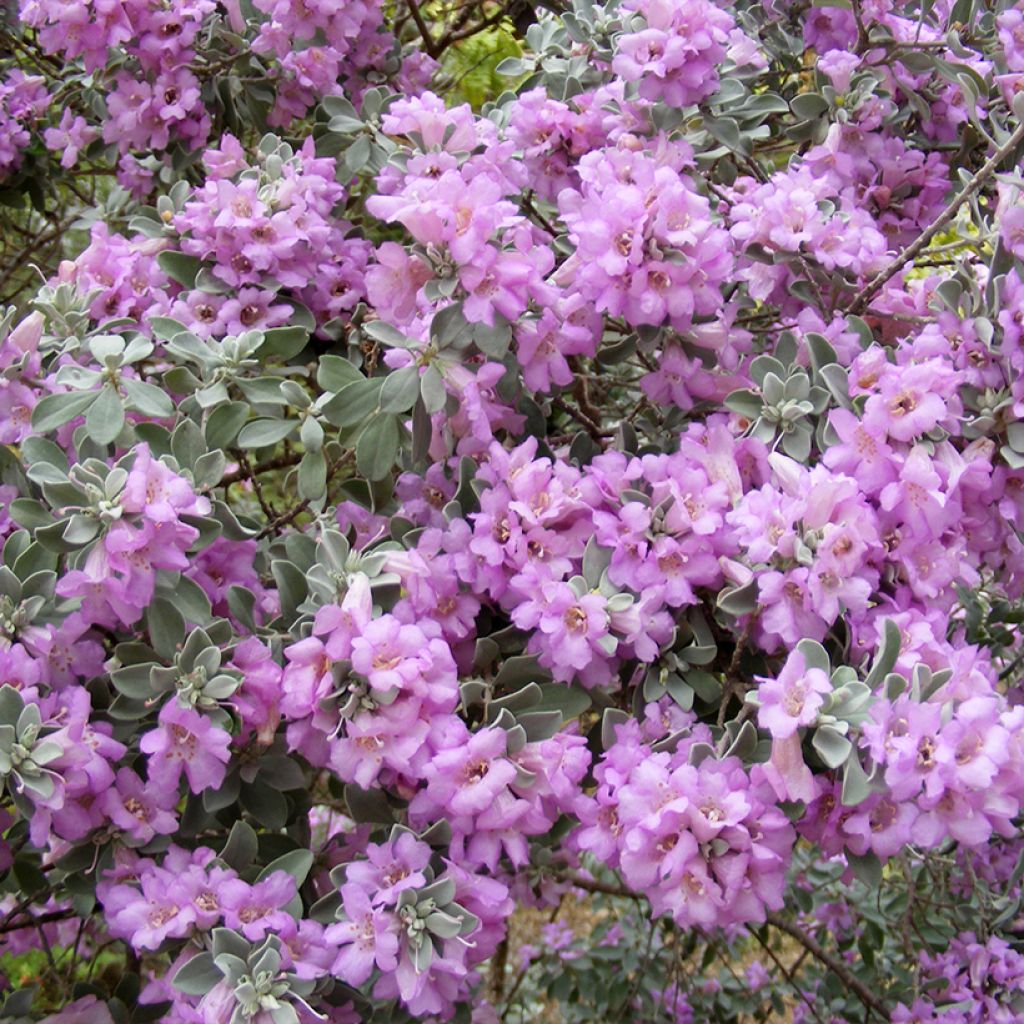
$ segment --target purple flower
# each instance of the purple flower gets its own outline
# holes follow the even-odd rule
[[[392,913],[374,908],[365,890],[360,885],[343,885],[341,892],[343,907],[347,920],[327,927],[324,939],[340,948],[330,972],[352,986],[358,986],[365,982],[375,967],[383,971],[392,971],[397,967],[399,946],[398,921]]]
[[[517,775],[516,769],[506,757],[507,732],[500,728],[486,728],[466,737],[457,747],[437,752],[423,771],[427,784],[424,794],[436,806],[459,816],[479,814],[492,807],[497,797],[506,791]]]
[[[136,450],[136,457],[129,472],[120,503],[126,512],[139,515],[155,523],[173,524],[181,513],[204,515],[211,511],[208,499],[196,496],[189,482],[169,469],[165,464],[153,458],[148,445],[140,444]]]
[[[605,598],[593,592],[579,596],[566,582],[540,582],[538,597],[521,602],[512,613],[513,621],[522,629],[538,629],[531,638],[530,647],[540,653],[542,663],[552,668],[557,679],[568,682],[578,673],[594,668],[594,662],[610,658],[618,644],[609,632],[610,620]]]
[[[1024,259],[1024,204],[1017,204],[1003,214],[999,221],[1000,238],[1007,249],[1020,259]]]
[[[856,54],[845,50],[829,50],[819,56],[817,66],[820,71],[828,77],[834,89],[840,93],[848,93],[853,72],[863,63],[863,58]]]
[[[268,933],[275,933],[293,925],[293,917],[284,909],[296,894],[295,880],[286,872],[277,870],[263,880],[251,885],[237,878],[223,882],[218,891],[218,897],[226,927],[237,929],[250,941],[257,942]]]
[[[140,750],[150,756],[148,764],[151,778],[167,791],[176,788],[182,772],[186,775],[191,792],[198,794],[207,789],[215,789],[223,783],[230,758],[231,736],[207,718],[190,708],[182,707],[177,700],[172,699],[163,706],[158,717],[159,727],[143,734],[139,742]]]
[[[98,133],[94,127],[90,126],[84,117],[77,115],[70,109],[65,109],[58,127],[49,129],[44,132],[44,140],[47,148],[56,151],[62,151],[61,166],[66,169],[73,167],[77,161],[81,150],[97,137]]]
[[[394,905],[403,890],[423,887],[427,883],[426,870],[432,852],[427,844],[419,841],[410,832],[402,832],[384,844],[368,844],[365,851],[366,859],[354,861],[346,866],[346,878],[348,882],[357,884],[374,893],[372,900],[374,904]]]
[[[146,785],[130,768],[122,768],[117,773],[116,788],[107,790],[103,796],[103,805],[112,822],[129,835],[134,842],[141,846],[146,844],[158,834],[165,835],[173,834],[178,829],[178,820],[174,810],[175,800],[173,796],[168,800],[166,790],[158,790]]]
[[[230,891],[225,886],[238,879],[236,873],[232,870],[216,866],[206,867],[190,863],[178,876],[184,892],[191,903],[195,917],[197,929],[209,930],[220,922],[225,912],[223,901]]]
[[[188,934],[196,919],[194,910],[184,890],[173,875],[158,868],[152,868],[140,877],[141,893],[131,886],[116,886],[104,897],[111,935],[126,938],[136,950],[157,950],[167,937],[181,938]]]
[[[697,102],[714,92],[718,86],[717,64],[724,60],[735,23],[729,14],[707,0],[686,0],[680,3],[665,4],[650,0],[632,0],[625,7],[643,15],[649,27],[640,31],[619,36],[612,66],[615,73],[627,82],[638,82],[640,95],[651,100],[660,100],[673,107],[684,107]]]
[[[793,650],[776,679],[758,677],[757,699],[759,704],[758,723],[769,731],[775,739],[785,739],[793,735],[798,727],[812,725],[824,701],[824,695],[831,693],[832,687],[828,675],[820,668],[808,668],[803,653]]]

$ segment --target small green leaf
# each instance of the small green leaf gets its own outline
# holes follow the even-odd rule
[[[495,360],[503,359],[509,348],[512,338],[511,325],[498,316],[493,326],[482,323],[473,323],[472,328],[472,334],[474,342],[481,352]]]
[[[370,822],[375,823],[393,823],[394,815],[383,791],[379,789],[365,790],[355,784],[347,784],[344,790],[344,799],[349,811],[349,816],[358,823]]]
[[[164,341],[172,340],[177,334],[188,332],[188,328],[179,321],[168,317],[158,316],[151,316],[147,322],[155,337]]]
[[[429,365],[420,378],[420,393],[422,397],[425,411],[430,415],[439,412],[444,408],[447,401],[447,393],[442,375],[436,366]]]
[[[347,168],[352,174],[357,174],[367,165],[371,155],[371,143],[368,135],[359,135],[345,152],[344,161]]]
[[[382,320],[370,320],[361,325],[362,332],[371,338],[384,344],[395,347],[406,348],[412,343],[411,339],[401,331]]]
[[[72,392],[45,396],[37,403],[33,410],[31,420],[33,429],[41,434],[49,433],[82,414],[95,402],[98,396],[96,392],[76,393]]]
[[[284,827],[288,818],[288,803],[280,792],[257,780],[256,782],[241,786],[241,806],[266,828],[276,830]]]
[[[749,420],[754,420],[760,415],[763,404],[761,397],[749,389],[740,389],[729,394],[725,399],[724,404],[731,411],[735,412]]]
[[[163,251],[157,257],[157,263],[164,272],[175,281],[190,290],[194,287],[197,275],[202,267],[202,261],[195,257],[176,251]]]
[[[113,385],[106,385],[102,389],[86,413],[86,430],[90,438],[98,444],[105,445],[112,443],[120,433],[124,426],[125,414],[121,399]]]
[[[321,411],[324,417],[333,425],[340,428],[352,426],[365,420],[379,410],[381,387],[383,382],[382,378],[367,379],[363,378],[344,387],[322,407]]]
[[[869,797],[873,791],[866,773],[861,763],[857,751],[853,748],[844,766],[841,795],[842,805],[850,807],[857,806]]]
[[[828,768],[835,769],[844,764],[850,756],[853,750],[853,746],[850,740],[829,726],[822,726],[816,730],[812,738],[812,745]]]
[[[717,606],[728,614],[739,617],[751,614],[757,610],[759,589],[756,577],[740,587],[727,587],[720,591],[716,601]]]
[[[837,362],[837,354],[834,348],[823,335],[811,331],[805,337],[812,367],[816,372],[820,372],[823,367]]]
[[[230,402],[216,407],[207,419],[204,429],[204,436],[206,441],[211,447],[224,449],[234,444],[240,430],[248,418],[250,407],[244,402]]]
[[[54,522],[53,517],[41,502],[30,498],[18,498],[10,503],[9,510],[10,517],[20,526],[31,531],[41,527],[47,526]]]
[[[179,576],[168,598],[182,614],[185,620],[199,626],[205,625],[210,619],[212,615],[212,607],[208,596],[201,586],[186,576]]]
[[[271,564],[270,568],[278,587],[281,603],[282,614],[289,619],[293,618],[299,605],[304,601],[308,593],[308,589],[305,575],[296,565],[283,559],[275,559]]]
[[[214,963],[213,955],[208,952],[201,952],[186,962],[176,973],[173,979],[173,986],[187,995],[198,996],[203,996],[219,982],[223,980],[223,976]]]
[[[361,371],[348,360],[338,355],[326,354],[320,358],[317,373],[317,382],[322,389],[331,393],[336,393],[349,384],[355,383],[365,379]]]
[[[804,93],[795,97],[790,104],[794,114],[802,120],[809,120],[817,118],[828,111],[829,105],[822,95],[815,93]]]
[[[306,849],[298,849],[289,852],[279,857],[262,869],[255,881],[261,881],[278,871],[282,871],[290,875],[295,880],[297,888],[302,885],[309,873],[314,862],[314,856],[312,852]]]
[[[327,474],[326,458],[321,450],[307,452],[303,457],[299,465],[298,474],[298,491],[301,498],[315,501],[323,497],[326,492]]]
[[[236,871],[243,872],[247,870],[258,855],[258,839],[256,833],[248,823],[238,820],[233,824],[227,840],[219,855],[220,859]]]
[[[156,691],[151,681],[150,673],[151,665],[147,664],[129,666],[113,671],[110,675],[111,682],[117,691],[127,697],[136,700],[147,700],[155,695]]]
[[[612,548],[603,547],[598,544],[595,538],[591,536],[586,545],[583,557],[582,568],[583,575],[590,587],[595,588],[599,585],[602,575],[609,565],[614,552]]]
[[[163,659],[169,661],[173,658],[179,644],[183,642],[185,634],[185,621],[180,612],[167,599],[156,597],[146,609],[146,620],[152,646]]]
[[[621,709],[613,708],[606,708],[603,713],[601,729],[601,742],[603,750],[608,750],[616,744],[616,728],[630,720],[630,715]]]
[[[824,647],[816,641],[806,638],[797,642],[797,650],[803,657],[807,668],[819,669],[827,674],[831,674],[831,666],[828,654]]]
[[[306,346],[309,340],[309,333],[304,327],[290,326],[269,329],[264,334],[264,340],[257,351],[259,357],[277,356],[284,360],[288,360],[299,354]]]
[[[857,879],[871,888],[876,888],[882,883],[882,865],[877,855],[872,852],[862,855],[854,854],[848,848],[845,853],[846,860]]]
[[[899,656],[902,638],[898,625],[892,619],[886,619],[883,628],[883,639],[870,671],[865,680],[866,684],[873,692],[879,687],[885,678],[893,669]]]
[[[419,369],[415,364],[395,370],[384,379],[380,394],[380,406],[382,411],[394,413],[404,413],[411,409],[420,391],[420,380]]]
[[[384,478],[394,466],[399,451],[401,436],[398,417],[389,414],[377,413],[370,421],[359,437],[356,448],[357,467],[360,473],[370,480],[378,480]]]
[[[557,683],[544,683],[539,685],[543,695],[536,709],[545,711],[552,710],[560,711],[565,721],[578,717],[591,707],[592,701],[589,695],[580,687]]]
[[[292,433],[298,424],[293,420],[259,419],[246,424],[239,432],[237,442],[240,448],[254,449],[273,446],[283,440]]]
[[[174,415],[174,405],[165,391],[153,385],[137,380],[125,378],[122,383],[127,395],[128,405],[136,411],[145,416],[161,419]]]
[[[1024,422],[1016,422],[1008,425],[1007,430],[1007,436],[1009,445],[1015,452],[1024,453]]]

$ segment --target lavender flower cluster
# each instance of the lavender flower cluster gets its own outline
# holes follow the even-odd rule
[[[510,29],[503,14],[316,0],[23,1],[0,67],[0,186],[42,208],[89,176],[115,179],[42,285],[0,313],[0,943],[4,970],[45,942],[61,995],[4,982],[3,1020],[56,1009],[50,1024],[73,1020],[79,998],[103,998],[116,1021],[213,1024],[530,1019],[554,998],[590,1020],[731,1021],[773,999],[796,1019],[973,1022],[1023,1019],[1024,493],[1024,101],[1024,13],[1019,4],[645,0],[533,13],[482,109],[457,95],[451,63],[465,41]],[[593,942],[558,918],[570,893],[591,902]],[[119,956],[115,985],[81,978],[81,958]],[[707,968],[724,947],[747,965],[713,979],[690,963],[699,944]],[[771,928],[804,945],[807,961],[783,965]],[[541,910],[547,923],[509,955],[521,921]],[[753,941],[772,956],[750,966]]]

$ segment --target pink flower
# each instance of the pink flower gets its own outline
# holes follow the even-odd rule
[[[250,885],[240,879],[232,879],[224,882],[219,888],[219,900],[226,926],[238,930],[250,941],[258,943],[268,932],[274,934],[294,926],[294,919],[284,908],[296,895],[295,880],[285,871],[276,871],[263,880]]]
[[[853,73],[863,62],[863,58],[858,55],[845,50],[834,50],[823,53],[818,60],[818,69],[828,77],[834,89],[840,93],[846,93],[849,89]]]
[[[329,926],[324,934],[327,941],[341,947],[330,972],[352,986],[358,986],[367,980],[375,966],[383,971],[392,971],[397,967],[399,946],[397,922],[393,914],[374,908],[364,889],[355,885],[344,885],[341,891],[343,905],[347,920]]]
[[[230,754],[230,735],[193,709],[182,707],[176,699],[170,699],[162,708],[158,717],[159,727],[144,734],[140,740],[140,749],[150,757],[149,766],[151,778],[166,790],[176,787],[182,773],[186,775],[191,791],[198,794],[207,789],[215,789],[223,783]]]
[[[47,129],[44,133],[44,140],[47,148],[56,151],[62,151],[61,166],[66,169],[73,167],[77,161],[81,150],[99,135],[97,129],[89,125],[83,116],[75,115],[69,107],[64,112],[57,128]]]
[[[1019,259],[1024,259],[1024,204],[1018,203],[1005,212],[999,219],[999,227],[1000,237],[1006,247]]]
[[[758,723],[769,731],[775,739],[785,739],[793,735],[799,726],[811,726],[824,702],[824,695],[830,693],[832,688],[828,675],[820,668],[808,668],[803,654],[799,651],[792,651],[776,679],[758,677],[757,699],[759,704]]]
[[[140,846],[146,844],[158,834],[167,835],[174,834],[178,827],[178,820],[174,810],[174,797],[168,799],[165,793],[146,785],[130,768],[121,768],[117,773],[116,788],[106,790],[102,797],[104,807],[112,822],[125,832]]]
[[[427,784],[425,794],[439,808],[460,816],[480,814],[493,805],[497,797],[506,791],[517,775],[516,768],[506,757],[507,732],[499,728],[485,728],[471,735],[456,748],[440,751],[423,770]]]

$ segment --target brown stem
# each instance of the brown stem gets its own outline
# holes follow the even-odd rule
[[[29,244],[24,247],[12,258],[7,267],[0,276],[0,288],[7,284],[10,279],[19,271],[23,269],[26,261],[31,254],[63,236],[71,220],[57,224],[51,231],[37,235]]]
[[[599,443],[604,439],[600,426],[584,413],[563,400],[558,396],[554,396],[551,401],[554,407],[567,414],[581,424],[595,441]]]
[[[252,481],[254,491],[261,509],[267,518],[276,521],[278,514],[273,505],[264,494],[261,482],[254,473],[246,455],[240,451],[237,456],[240,466],[246,477]]]
[[[278,469],[288,468],[298,464],[301,460],[303,454],[294,452],[285,455],[281,455],[249,467],[239,469],[223,476],[216,487],[226,486],[249,479],[253,476]]]
[[[769,912],[766,916],[767,923],[793,937],[813,956],[836,975],[860,1000],[865,1006],[874,1012],[884,1021],[889,1021],[889,1014],[884,1004],[841,960],[827,951],[810,935],[795,923],[773,912]]]
[[[586,380],[584,376],[577,375],[573,387],[573,393],[576,398],[582,412],[593,421],[595,425],[599,425],[602,414],[590,401],[589,393]],[[579,364],[573,368],[578,371]]]
[[[439,53],[454,43],[470,37],[484,30],[500,23],[508,14],[507,9],[503,6],[494,14],[480,22],[456,32],[446,32],[437,45]]]
[[[493,1004],[502,1001],[504,992],[504,979],[509,949],[509,939],[507,929],[496,950],[491,963],[490,978],[490,984]]]
[[[948,224],[952,221],[961,207],[980,190],[982,186],[995,172],[999,165],[1024,139],[1024,122],[1021,122],[1002,146],[998,148],[968,183],[947,205],[935,220],[905,249],[867,284],[855,297],[848,310],[852,314],[861,314],[887,282],[926,248],[929,242]]]
[[[851,0],[851,6],[854,17],[858,35],[856,46],[856,53],[862,53],[868,48],[869,44],[868,30],[864,22],[861,7],[860,0]]]
[[[797,983],[791,970],[787,968],[767,942],[763,940],[757,932],[751,929],[750,933],[773,961],[796,993],[806,1004],[819,1024],[825,1024],[816,1007],[813,1000],[809,997]]]
[[[590,892],[612,895],[637,901],[644,901],[646,897],[620,886],[613,885],[571,874],[564,874],[559,878],[575,887]]]
[[[436,58],[440,51],[437,40],[434,38],[424,20],[418,6],[417,0],[408,0],[408,9],[424,43],[424,49],[430,57]]]
[[[0,935],[29,928],[36,928],[48,924],[69,919],[75,916],[73,909],[49,911],[36,917],[31,917],[23,923],[12,921],[0,926]]]

